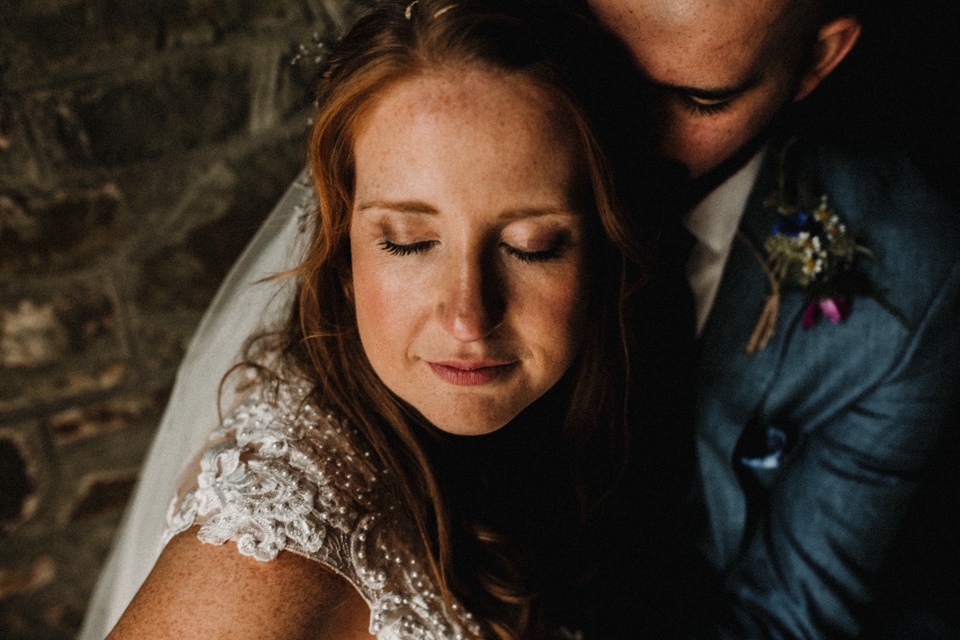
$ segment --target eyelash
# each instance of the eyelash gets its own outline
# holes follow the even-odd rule
[[[504,251],[509,255],[523,262],[534,263],[549,261],[557,257],[562,249],[562,245],[539,251],[523,251],[506,244],[502,244]],[[405,256],[424,252],[434,245],[436,241],[424,241],[407,244],[399,244],[383,239],[379,244],[382,249],[392,255]]]
[[[521,261],[531,263],[545,262],[556,258],[560,253],[562,246],[560,245],[545,250],[537,251],[523,251],[506,244],[501,244],[505,252],[509,255],[516,258]]]
[[[731,101],[726,101],[706,104],[699,102],[693,98],[687,97],[685,103],[688,110],[696,115],[706,116],[721,113],[727,110],[731,106]]]
[[[393,255],[400,256],[405,256],[423,252],[430,248],[434,243],[434,241],[422,241],[404,245],[395,243],[388,240],[384,240],[379,243],[382,249]]]

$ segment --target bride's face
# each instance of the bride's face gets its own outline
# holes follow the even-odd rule
[[[498,430],[558,381],[577,355],[585,306],[586,228],[576,195],[584,182],[572,131],[560,121],[547,93],[526,80],[481,70],[459,71],[408,79],[388,89],[361,125],[355,140],[355,195],[350,228],[354,299],[360,339],[372,367],[389,389],[420,411],[436,427],[454,434],[482,434]]]

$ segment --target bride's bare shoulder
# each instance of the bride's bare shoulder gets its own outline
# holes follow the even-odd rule
[[[213,545],[199,542],[195,526],[175,536],[168,543],[151,573],[109,636],[107,640],[142,639],[155,640],[196,637],[230,640],[259,639],[296,639],[350,640],[373,637],[367,632],[370,613],[367,605],[352,585],[320,563],[288,551],[281,551],[274,560],[265,562],[240,554],[235,544]]]

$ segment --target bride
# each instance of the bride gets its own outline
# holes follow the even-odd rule
[[[615,483],[625,456],[628,349],[623,329],[629,292],[642,272],[628,221],[617,209],[603,157],[580,104],[546,53],[543,15],[532,21],[516,2],[421,0],[411,3],[387,2],[359,21],[328,61],[320,84],[309,158],[318,206],[306,259],[296,270],[297,298],[283,329],[261,339],[250,353],[240,402],[227,416],[173,503],[161,556],[109,638],[227,637],[232,638],[542,638],[556,632],[570,615],[563,596],[589,574],[591,514]]]

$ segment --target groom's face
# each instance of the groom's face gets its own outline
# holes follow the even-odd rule
[[[661,154],[686,166],[691,178],[703,176],[737,153],[761,133],[787,102],[798,98],[797,83],[803,69],[810,28],[805,26],[790,0],[733,0],[714,2],[703,0],[587,0],[600,21],[629,48],[639,69],[655,90],[655,118]]]

